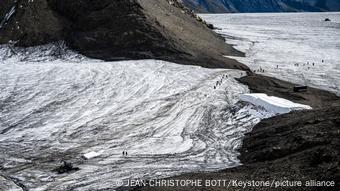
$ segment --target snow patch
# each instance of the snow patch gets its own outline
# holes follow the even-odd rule
[[[240,95],[240,99],[243,101],[248,102],[256,106],[261,107],[265,109],[269,112],[271,112],[277,114],[281,114],[288,113],[295,110],[307,110],[312,109],[310,106],[297,103],[281,98],[273,96],[268,96],[267,94],[259,93],[256,93],[252,94],[246,94]]]
[[[4,18],[1,22],[0,24],[0,28],[2,28],[7,22],[15,12],[16,5],[14,5],[10,10],[8,13],[7,12]]]
[[[101,155],[104,151],[94,152],[96,151],[92,151],[83,155],[83,158],[88,159],[96,158],[97,157]]]

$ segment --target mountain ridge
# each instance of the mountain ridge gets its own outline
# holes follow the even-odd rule
[[[340,11],[340,1],[328,0],[181,0],[185,5],[191,9],[201,13],[222,13],[253,12],[312,12],[335,11]]]

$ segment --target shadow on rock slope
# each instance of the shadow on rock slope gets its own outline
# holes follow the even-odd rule
[[[69,47],[89,57],[108,60],[143,59],[160,59],[185,64],[198,65],[211,68],[235,68],[249,70],[246,66],[234,60],[223,57],[225,55],[242,56],[242,53],[225,44],[224,39],[213,32],[192,13],[181,4],[174,0],[103,0],[99,1],[89,0],[2,0],[0,7],[0,17],[3,23],[0,29],[0,44],[15,42],[15,45],[24,47],[44,44],[56,41],[65,40]],[[7,16],[14,9],[13,15]]]

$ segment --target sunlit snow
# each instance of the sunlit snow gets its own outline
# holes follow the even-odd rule
[[[275,115],[281,114],[288,113],[295,110],[299,110],[312,109],[310,106],[296,103],[290,101],[285,99],[273,96],[268,96],[267,94],[259,93],[254,93],[250,94],[244,94],[240,95],[240,99],[243,101],[250,103],[258,107],[263,107],[266,111],[271,112]]]

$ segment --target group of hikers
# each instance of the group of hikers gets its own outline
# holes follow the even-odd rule
[[[317,64],[314,62],[311,63],[309,62],[306,63],[308,64],[304,63],[303,66],[306,66],[307,64],[308,68],[307,68],[309,71],[310,67],[310,66],[314,66]],[[266,71],[260,67],[260,69],[254,70],[254,73],[259,72],[263,73]],[[295,63],[294,66],[298,67],[299,65],[300,67],[300,63]],[[276,69],[280,68],[279,67],[279,65],[276,65]],[[323,63],[324,63],[324,60],[320,61]]]
[[[226,75],[223,75],[221,79],[215,82],[217,83],[215,85],[214,88],[215,89],[223,83],[223,79],[225,78],[229,78],[228,77],[227,73]]]
[[[307,67],[308,71],[310,68],[310,66],[315,66],[316,63],[315,62],[309,63],[311,62],[307,62],[308,69]],[[296,63],[293,65],[298,67],[300,64],[298,63]],[[324,60],[320,61],[323,63],[324,63]],[[304,66],[306,66],[305,62],[303,65]]]
[[[293,65],[298,66],[301,64],[297,63]],[[313,63],[311,63],[312,66],[316,66],[315,65],[314,61]],[[307,63],[308,67],[310,63],[308,61]],[[305,62],[303,65],[304,66],[306,66]],[[325,60],[322,60],[322,64],[324,61]]]
[[[264,73],[266,71],[260,67],[260,69],[256,70],[254,70],[254,73],[259,72]]]
[[[127,151],[123,151],[122,154],[124,156],[128,156],[128,152]]]

